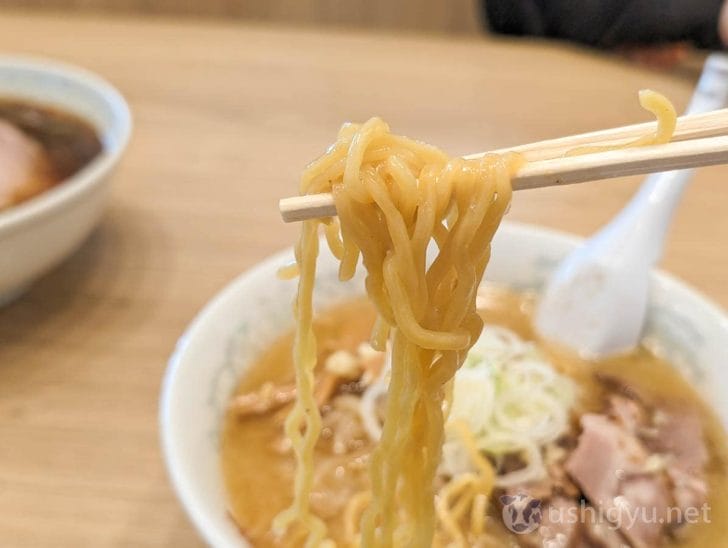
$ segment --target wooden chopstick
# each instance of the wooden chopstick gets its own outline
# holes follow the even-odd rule
[[[647,134],[656,128],[656,122],[633,125],[533,143],[493,152],[516,151],[522,153],[529,162],[515,175],[512,182],[514,190],[521,190],[571,184],[623,176],[728,163],[728,108],[707,113],[680,117],[672,141],[663,145],[629,148],[583,155],[563,157],[567,151],[579,146],[592,145],[623,144]],[[330,193],[286,198],[279,201],[279,209],[284,222],[294,222],[314,218],[336,216],[336,210],[333,198]],[[478,158],[486,153],[478,153],[465,158]]]
[[[623,149],[605,152],[545,160],[527,164],[517,173],[513,180],[513,190],[522,190],[579,183],[626,176],[728,163],[728,135],[668,143],[660,145]]]
[[[653,121],[552,139],[491,151],[497,153],[503,153],[513,151],[523,154],[530,162],[561,157],[570,150],[582,146],[596,146],[625,144],[656,131],[657,123]],[[724,135],[728,135],[728,109],[721,109],[704,113],[678,117],[676,126],[671,142],[675,142]],[[468,159],[477,159],[487,153],[476,153],[464,157]]]

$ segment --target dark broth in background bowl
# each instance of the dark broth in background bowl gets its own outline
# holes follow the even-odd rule
[[[97,130],[88,122],[75,114],[53,107],[19,99],[6,97],[0,99],[0,144],[5,151],[0,150],[0,212],[40,194],[74,175],[99,155],[103,147]]]

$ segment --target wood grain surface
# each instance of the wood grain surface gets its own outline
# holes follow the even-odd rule
[[[438,33],[474,34],[482,31],[482,25],[480,0],[214,0],[0,0],[0,8],[5,7],[45,10],[61,10],[65,12],[160,15],[203,17],[275,22],[309,26],[342,26],[360,28],[411,30]]]
[[[38,282],[24,297],[0,311],[0,544],[4,547],[185,547],[202,545],[169,487],[159,450],[157,418],[158,394],[166,362],[178,336],[201,306],[238,273],[291,242],[297,228],[280,222],[276,199],[294,192],[301,166],[322,152],[344,120],[362,120],[377,113],[397,130],[461,154],[646,120],[637,102],[636,90],[649,86],[669,95],[681,111],[691,94],[691,80],[639,69],[592,53],[540,43],[408,37],[359,33],[321,33],[240,25],[154,20],[8,15],[0,16],[0,51],[50,56],[84,66],[105,76],[126,95],[134,112],[135,128],[131,145],[116,175],[108,211],[94,234],[65,264]],[[728,305],[728,191],[726,166],[702,170],[685,196],[671,234],[663,265],[723,305]],[[634,192],[639,177],[518,193],[508,218],[588,235],[612,216]]]

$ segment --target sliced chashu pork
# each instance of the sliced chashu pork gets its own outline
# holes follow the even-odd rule
[[[611,395],[609,414],[588,414],[581,418],[582,431],[577,447],[566,462],[566,469],[590,502],[621,528],[621,532],[635,548],[658,546],[668,526],[673,527],[680,524],[674,522],[677,516],[669,510],[673,506],[680,508],[699,507],[707,498],[704,470],[708,456],[699,415],[690,408],[649,410],[642,402],[632,397]]]
[[[11,124],[0,118],[0,210],[21,202],[46,190],[54,184],[55,179],[50,161],[41,145]]]

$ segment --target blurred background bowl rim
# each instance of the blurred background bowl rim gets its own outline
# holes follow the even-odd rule
[[[170,426],[174,418],[175,381],[183,364],[184,357],[191,341],[205,324],[215,321],[215,316],[223,303],[242,290],[256,274],[273,269],[292,256],[292,248],[287,248],[257,262],[237,276],[216,293],[195,315],[178,340],[171,355],[162,381],[159,408],[160,439],[165,466],[175,493],[185,512],[203,539],[213,546],[229,546],[227,535],[216,526],[206,507],[195,494],[193,485],[179,460],[184,457],[176,445],[174,431]],[[705,316],[721,330],[728,332],[728,312],[701,292],[682,280],[660,269],[652,269],[652,279],[662,292],[672,292],[676,290],[692,303],[701,316]],[[544,238],[554,241],[552,245],[574,248],[584,241],[582,237],[563,231],[528,223],[505,221],[498,231],[515,234],[520,233],[532,238]],[[240,531],[240,546],[248,546],[248,539]]]
[[[36,71],[67,78],[94,92],[106,102],[118,123],[111,129],[94,126],[102,141],[102,151],[78,172],[31,199],[12,206],[0,212],[0,236],[7,234],[41,217],[52,214],[60,208],[82,196],[94,187],[102,184],[108,174],[119,160],[129,143],[133,125],[130,107],[120,91],[104,78],[89,70],[69,63],[39,56],[0,54],[0,68]],[[6,97],[23,100],[23,95],[13,94]],[[114,138],[111,143],[104,137],[113,132]],[[2,83],[0,83],[0,98],[5,97]],[[43,104],[35,98],[28,98],[30,102]]]

